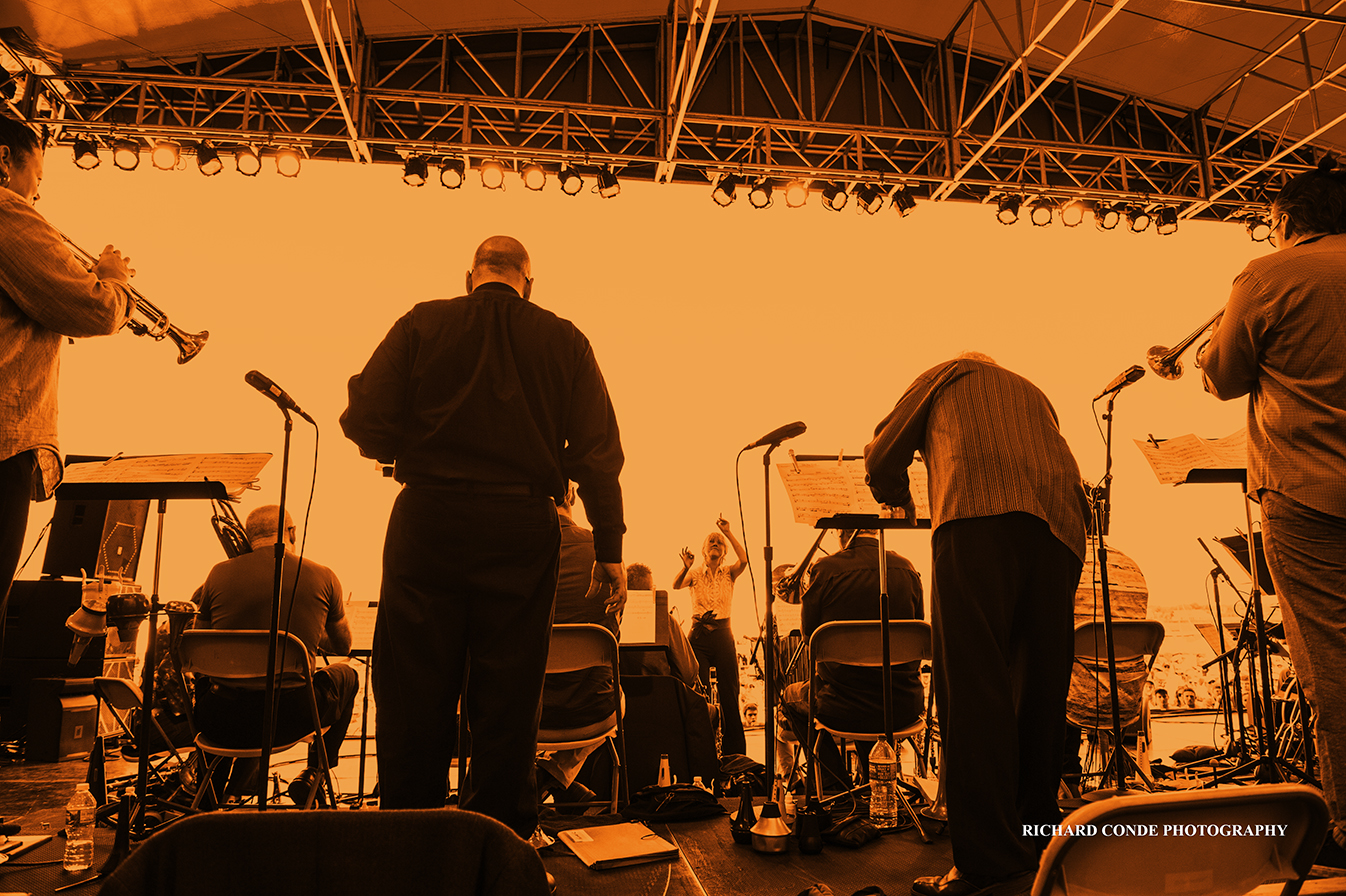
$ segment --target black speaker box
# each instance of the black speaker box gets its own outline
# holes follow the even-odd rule
[[[30,684],[28,705],[25,759],[29,761],[53,762],[87,757],[93,748],[98,726],[98,711],[97,700],[93,693],[94,679],[36,678]]]

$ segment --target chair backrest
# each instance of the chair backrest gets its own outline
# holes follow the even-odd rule
[[[809,647],[811,662],[830,662],[863,666],[882,666],[882,624],[877,621],[834,621],[819,626],[810,637]],[[931,625],[921,620],[893,620],[888,623],[889,660],[894,664],[932,658]]]
[[[1115,657],[1118,661],[1143,657],[1153,657],[1157,655],[1164,639],[1165,631],[1163,624],[1155,620],[1114,620],[1112,624]],[[1103,622],[1083,622],[1075,628],[1075,656],[1079,658],[1107,660],[1106,643]]]
[[[143,695],[139,687],[129,680],[115,677],[99,677],[94,679],[94,690],[96,695],[112,708],[124,712],[133,709],[140,709],[143,704]]]
[[[616,662],[619,654],[617,640],[605,626],[588,623],[553,625],[546,669],[547,673],[567,672],[599,666],[610,667]]]
[[[1319,791],[1307,786],[1277,784],[1210,790],[1148,793],[1092,803],[1068,816],[1062,823],[1063,834],[1054,836],[1043,855],[1032,891],[1033,896],[1079,893],[1094,896],[1150,896],[1161,893],[1181,893],[1185,896],[1234,896],[1246,893],[1265,883],[1298,879],[1307,874],[1328,829],[1328,809]]]
[[[265,630],[190,630],[183,633],[180,651],[183,673],[204,675],[210,678],[228,682],[234,687],[259,689],[264,687],[268,661],[269,632]],[[312,677],[312,660],[304,643],[295,635],[281,631],[277,644],[276,659],[279,680],[284,683],[301,683]]]

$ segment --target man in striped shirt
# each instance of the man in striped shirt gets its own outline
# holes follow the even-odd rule
[[[1059,430],[1056,415],[1046,396],[1029,381],[980,354],[967,353],[922,373],[879,426],[865,453],[869,486],[880,503],[913,509],[907,469],[919,450],[928,468],[933,534],[932,622],[934,633],[934,685],[944,752],[947,807],[955,867],[942,877],[918,878],[912,892],[925,896],[1028,895],[1038,862],[1038,845],[1023,833],[1025,825],[1060,823],[1056,799],[1065,731],[1065,707],[1072,657],[1073,599],[1084,557],[1087,504],[1077,464]]]

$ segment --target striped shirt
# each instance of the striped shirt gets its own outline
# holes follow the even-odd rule
[[[935,528],[951,520],[993,516],[1019,511],[1044,519],[1055,537],[1083,560],[1087,506],[1078,466],[1059,430],[1056,414],[1046,396],[1028,380],[994,364],[965,358],[943,363],[921,374],[876,429],[874,440],[865,448],[867,480],[877,501],[899,507],[911,498],[907,469],[916,451],[921,451],[928,470],[932,523]]]
[[[124,282],[100,279],[77,263],[65,241],[28,202],[12,191],[0,187],[0,461],[35,448],[43,475],[35,485],[34,499],[48,498],[61,478],[57,438],[57,400],[60,347],[63,338],[106,335],[117,332],[126,320],[132,298]]]
[[[1346,518],[1346,235],[1328,235],[1252,260],[1236,279],[1224,315],[1200,359],[1207,390],[1223,401],[1248,395],[1248,488],[1255,499],[1263,489],[1274,490],[1322,513]]]

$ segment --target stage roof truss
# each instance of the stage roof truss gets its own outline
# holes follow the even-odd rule
[[[0,38],[0,53],[19,113],[53,126],[61,143],[88,136],[195,142],[294,146],[311,158],[401,163],[408,155],[496,158],[506,164],[610,166],[623,178],[708,183],[730,171],[748,178],[908,185],[917,196],[982,202],[1005,193],[1180,208],[1183,216],[1223,218],[1263,209],[1285,179],[1316,164],[1323,139],[1346,119],[1343,0],[1324,13],[1270,8],[1267,21],[1286,23],[1267,51],[1213,87],[1210,106],[1188,110],[1079,78],[1072,67],[1118,20],[1145,16],[1145,0],[1025,2],[968,1],[941,40],[818,10],[745,11],[730,0],[674,0],[665,16],[639,20],[370,36],[352,4],[344,37],[330,0],[303,0],[313,42],[66,67],[15,51],[13,34]],[[1218,0],[1186,0],[1187,5],[1248,12],[1254,6]],[[1275,110],[1248,105],[1269,87],[1284,93]]]

